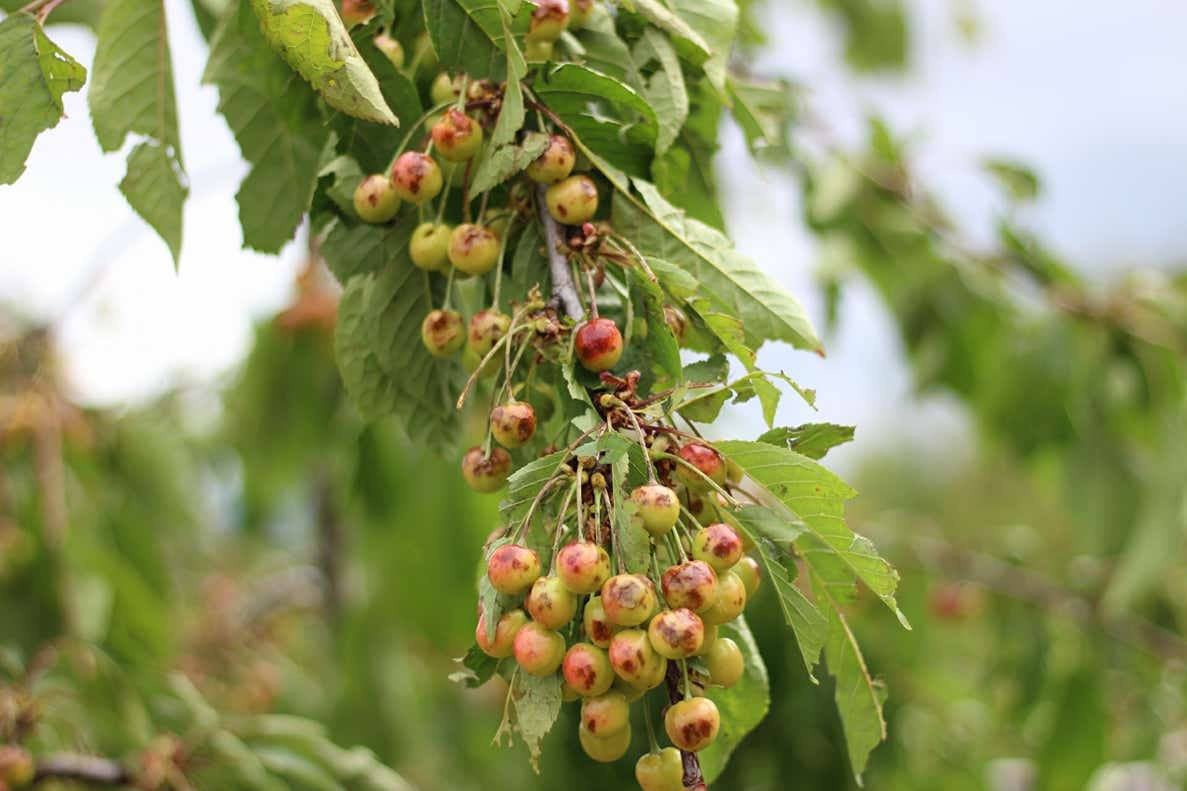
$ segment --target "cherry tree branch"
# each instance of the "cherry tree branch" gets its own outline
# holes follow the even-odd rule
[[[681,751],[684,774],[683,781],[685,791],[708,791],[708,787],[706,782],[696,753]],[[684,699],[680,665],[676,662],[669,662],[666,679],[669,699],[670,704],[674,704]]]
[[[100,757],[68,753],[59,753],[37,760],[33,784],[54,780],[71,780],[94,785],[119,786],[131,784],[134,779],[131,773],[118,761]]]
[[[552,286],[552,301],[574,320],[581,320],[583,313],[579,297],[566,256],[562,251],[564,242],[560,225],[553,218],[547,209],[546,196],[546,186],[540,184],[537,188],[537,207],[540,220],[545,232],[545,241]]]

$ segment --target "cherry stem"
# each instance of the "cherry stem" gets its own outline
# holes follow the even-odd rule
[[[577,322],[582,316],[582,308],[579,297],[565,254],[561,250],[562,240],[560,226],[548,211],[545,194],[547,189],[546,185],[538,185],[536,195],[538,216],[545,233],[545,243],[552,286],[552,299],[564,312],[570,318]]]
[[[649,483],[657,483],[657,477],[656,470],[646,443],[646,437],[634,412],[626,403],[620,401],[638,434],[638,439],[645,461],[649,474]]]
[[[697,753],[688,752],[681,750],[683,769],[683,784],[686,791],[707,791],[708,787],[705,781]],[[684,699],[680,691],[680,673],[675,663],[669,663],[666,679],[668,690],[669,703],[674,704]]]
[[[596,290],[594,280],[593,271],[591,267],[587,266],[585,268],[589,290],[590,312],[595,320],[599,317],[599,313],[596,295]]]
[[[651,753],[655,754],[659,752],[659,747],[653,724],[651,708],[645,696],[643,700],[643,705],[645,724]]]
[[[708,483],[712,488],[725,497],[731,506],[735,507],[739,507],[740,503],[725,489],[702,471],[695,465],[676,455],[665,453],[660,454],[661,458],[669,459],[678,463],[693,471]]]

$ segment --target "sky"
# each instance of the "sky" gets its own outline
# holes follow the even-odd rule
[[[1023,218],[1070,260],[1104,278],[1132,265],[1187,261],[1187,49],[1187,5],[1178,0],[1132,0],[1124,5],[1066,0],[975,0],[983,32],[972,47],[954,31],[954,0],[914,0],[913,68],[904,77],[855,80],[840,66],[839,32],[804,0],[770,0],[764,24],[773,44],[754,66],[755,73],[784,74],[810,87],[812,104],[845,139],[857,140],[866,113],[875,111],[918,140],[919,169],[976,239],[986,237],[1002,205],[976,164],[984,154],[1005,155],[1030,163],[1042,176],[1045,195]],[[124,173],[123,153],[101,153],[86,115],[85,92],[66,95],[67,118],[39,139],[18,184],[0,188],[0,211],[5,239],[0,268],[0,299],[35,317],[56,321],[69,382],[80,401],[112,406],[144,400],[172,386],[209,384],[227,376],[247,351],[253,324],[286,303],[302,256],[295,246],[275,258],[242,250],[233,194],[246,169],[226,125],[215,112],[217,93],[199,83],[206,51],[184,0],[167,0],[184,155],[192,186],[186,212],[184,249],[177,272],[163,243],[132,214],[115,187]],[[857,286],[846,293],[840,334],[826,339],[827,360],[775,346],[764,350],[759,361],[819,390],[819,413],[788,397],[778,415],[781,423],[828,420],[859,425],[859,442],[839,454],[843,465],[867,448],[924,427],[935,442],[967,433],[960,411],[942,398],[914,399],[889,320],[870,291]],[[726,198],[728,225],[736,243],[799,297],[819,324],[822,306],[812,282],[819,251],[800,222],[796,188],[753,166],[736,129],[726,128],[718,168]],[[89,66],[95,42],[85,29],[57,28],[50,34],[61,47]],[[728,426],[745,437],[762,430],[761,418],[751,403]]]

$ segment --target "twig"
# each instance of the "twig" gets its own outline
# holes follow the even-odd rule
[[[121,763],[107,758],[69,753],[60,753],[45,757],[37,761],[33,784],[51,780],[72,780],[97,785],[121,786],[131,784],[134,779],[131,773]]]
[[[685,791],[708,791],[708,787],[705,781],[697,753],[688,752],[681,750],[681,754],[684,772],[683,781]],[[675,662],[669,662],[666,678],[669,703],[673,705],[685,699],[682,684],[680,665]]]
[[[547,208],[546,195],[547,188],[540,184],[537,189],[537,205],[539,217],[545,232],[546,249],[552,285],[552,299],[572,319],[579,320],[582,316],[580,299],[566,259],[561,247],[563,241],[559,225],[552,217]]]
[[[323,467],[316,473],[314,483],[314,500],[318,534],[318,562],[324,582],[323,606],[328,621],[333,626],[338,624],[342,608],[343,593],[342,588],[342,570],[344,549],[345,531],[337,512],[329,471]]]

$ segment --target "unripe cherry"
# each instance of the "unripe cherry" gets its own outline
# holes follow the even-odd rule
[[[611,691],[601,695],[583,700],[581,708],[581,723],[591,734],[603,737],[624,730],[629,726],[630,714],[628,702],[621,692]]]
[[[667,659],[683,659],[696,654],[700,651],[704,637],[705,627],[700,617],[690,609],[681,608],[673,610],[664,610],[652,618],[648,628],[648,637],[656,652]]]
[[[490,555],[487,562],[487,575],[491,584],[498,592],[511,596],[517,595],[529,589],[541,574],[541,562],[536,552],[525,546],[514,544],[506,544],[495,549]]]
[[[581,697],[575,689],[566,681],[562,680],[561,691],[561,697],[562,703],[569,703],[580,699]]]
[[[516,401],[496,406],[492,411],[490,417],[491,428],[494,439],[507,448],[518,448],[529,442],[535,432],[537,423],[534,409],[528,402]]]
[[[570,175],[576,160],[576,155],[572,144],[568,137],[559,134],[555,134],[549,137],[548,145],[540,156],[528,165],[525,172],[532,181],[543,184],[551,184],[561,181]]]
[[[752,598],[760,587],[762,576],[761,569],[757,560],[751,556],[747,555],[742,557],[736,565],[731,569],[743,582],[746,589],[748,600]]]
[[[743,555],[743,543],[740,537],[732,527],[723,523],[715,523],[703,528],[695,534],[692,541],[691,552],[694,558],[707,562],[719,573],[729,570],[741,560]]]
[[[371,0],[342,0],[341,17],[347,27],[364,24],[374,16],[375,8]]]
[[[570,10],[569,29],[577,29],[582,27],[586,24],[594,6],[594,0],[570,0]]]
[[[422,322],[421,331],[422,340],[427,350],[434,356],[445,357],[452,355],[462,346],[465,340],[465,330],[461,314],[453,310],[435,309],[428,314]]]
[[[533,12],[527,37],[529,40],[546,41],[556,41],[568,26],[569,18],[569,0],[537,0],[536,8]]]
[[[745,608],[747,598],[744,584],[740,578],[732,572],[727,571],[719,576],[717,598],[713,606],[701,613],[703,621],[707,624],[719,625],[733,620],[739,616]]]
[[[566,588],[577,594],[589,594],[598,591],[610,576],[611,570],[610,558],[606,550],[598,544],[588,541],[580,541],[566,545],[560,550],[556,558],[556,573]]]
[[[641,678],[633,682],[632,686],[645,691],[655,688],[664,683],[667,673],[669,660],[665,657],[659,656],[657,662],[645,668],[644,672]]]
[[[564,225],[580,225],[591,220],[597,212],[599,199],[597,187],[589,176],[582,174],[571,175],[547,188],[545,199],[547,207],[554,220]]]
[[[688,509],[697,522],[705,524],[721,520],[720,508],[716,500],[714,492],[707,492],[697,493],[687,489],[688,499]]]
[[[485,356],[501,338],[505,336],[510,327],[511,321],[510,317],[496,309],[492,308],[477,312],[471,319],[468,330],[467,342],[472,349],[481,356]]]
[[[703,653],[706,665],[709,671],[711,682],[727,688],[733,686],[744,674],[745,662],[742,652],[735,641],[729,638],[719,638],[709,650]]]
[[[448,267],[448,252],[449,240],[452,229],[449,225],[427,222],[419,224],[413,232],[409,246],[409,254],[414,266],[427,271],[446,271]]]
[[[629,726],[621,730],[602,737],[592,734],[583,723],[579,727],[579,741],[584,751],[592,760],[603,763],[610,763],[618,760],[626,753],[629,748],[631,740],[631,730]]]
[[[525,58],[528,63],[539,63],[546,62],[552,59],[554,48],[554,42],[545,40],[535,39],[529,39],[525,40],[524,54]]]
[[[718,582],[717,574],[709,564],[699,560],[686,562],[672,566],[665,570],[661,578],[661,586],[665,600],[670,607],[691,609],[696,612],[703,612],[714,604],[717,598]]]
[[[444,158],[452,162],[461,162],[471,159],[481,147],[483,140],[483,131],[481,125],[461,111],[455,108],[449,108],[433,126],[431,132],[435,150]]]
[[[498,261],[501,245],[498,236],[485,226],[470,223],[466,223],[456,227],[451,234],[448,252],[449,261],[462,272],[472,275],[482,275],[492,270]]]
[[[596,373],[609,370],[617,364],[622,355],[624,346],[622,335],[614,322],[606,318],[595,318],[578,327],[574,340],[574,350],[580,364],[588,370]]]
[[[503,614],[497,622],[493,640],[488,639],[487,626],[484,615],[480,615],[476,630],[476,641],[482,651],[493,658],[506,658],[512,656],[514,638],[520,628],[529,621],[526,614],[521,609],[513,609]]]
[[[584,632],[587,640],[597,646],[604,649],[609,647],[611,639],[617,628],[607,620],[600,596],[594,596],[589,599],[584,608],[583,615],[583,622]]]
[[[713,448],[701,442],[691,442],[682,446],[677,453],[679,457],[693,466],[719,486],[726,482],[724,458]],[[689,469],[684,464],[679,464],[676,469],[678,479],[691,490],[697,492],[707,492],[711,487],[705,478]]]
[[[656,594],[653,584],[646,576],[639,574],[620,574],[609,578],[601,588],[601,600],[608,622],[620,626],[636,626],[646,621],[654,611],[656,606]]]
[[[517,663],[524,672],[533,676],[543,677],[555,673],[560,666],[565,652],[565,640],[558,632],[548,629],[539,623],[529,622],[519,629],[514,640],[514,656]]]
[[[702,697],[694,697],[673,704],[665,713],[665,730],[670,740],[677,748],[689,752],[697,752],[707,747],[715,741],[720,727],[720,715],[715,703],[710,699]]]
[[[401,201],[390,180],[384,174],[372,174],[364,178],[356,188],[353,198],[353,205],[360,219],[367,223],[376,224],[386,223],[396,216],[399,210]]]
[[[568,649],[562,663],[562,673],[566,683],[583,697],[595,697],[607,693],[612,686],[615,676],[606,651],[589,643],[576,643]]]
[[[405,55],[403,47],[399,41],[386,32],[378,33],[374,38],[374,44],[389,60],[397,70],[402,69],[405,61]]]
[[[738,463],[731,459],[727,459],[726,464],[726,475],[727,481],[731,484],[736,485],[740,484],[745,474],[743,469]]]
[[[442,191],[443,179],[440,168],[432,157],[418,151],[407,151],[398,157],[392,169],[391,180],[398,195],[403,199],[415,204],[421,204],[434,198]]]
[[[644,754],[638,759],[635,769],[635,775],[642,791],[685,791],[683,780],[683,761],[679,750],[673,747],[667,747],[656,752]]]
[[[655,482],[636,487],[629,497],[637,507],[637,515],[646,531],[653,536],[658,537],[667,533],[676,525],[680,512],[680,503],[674,491],[663,485]]]
[[[462,458],[462,471],[465,482],[473,489],[481,493],[492,493],[502,488],[511,470],[511,457],[505,449],[497,447],[491,449],[489,456],[484,453],[481,447],[473,447]]]
[[[430,89],[430,97],[434,106],[439,105],[456,100],[461,94],[464,79],[464,75],[451,76],[449,72],[443,70],[435,77]]]
[[[644,630],[640,629],[626,629],[614,635],[608,649],[609,661],[616,675],[635,686],[643,686],[653,678],[657,666],[664,664],[664,659],[656,652]]]
[[[719,638],[719,629],[717,625],[704,624],[704,637],[700,651],[698,653],[699,656],[704,656],[708,654]]]
[[[557,577],[541,577],[534,582],[524,605],[534,621],[551,630],[558,630],[570,622],[576,614],[577,598],[563,586]]]

